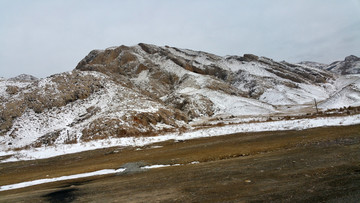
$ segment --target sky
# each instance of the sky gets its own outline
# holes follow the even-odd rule
[[[343,59],[349,55],[360,56],[360,0],[200,0],[75,0],[0,0],[0,77],[10,78],[22,74],[30,74],[40,78],[49,76],[53,74],[73,70],[79,61],[87,55],[91,50],[123,45],[131,46],[142,42],[161,46],[165,45],[209,52],[222,56],[229,55],[241,55],[248,53],[271,58],[278,61],[284,60],[289,62],[312,61],[327,63]]]

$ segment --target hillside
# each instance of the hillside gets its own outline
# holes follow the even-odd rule
[[[317,68],[325,70],[338,74],[342,75],[353,74],[360,74],[360,58],[356,56],[352,55],[346,57],[345,58],[343,61],[336,61],[330,64],[324,64],[315,62],[307,61],[301,62],[298,64],[301,64]]]
[[[356,56],[352,55],[346,57],[344,61],[337,61],[332,63],[324,68],[329,71],[340,74],[344,75],[347,74],[360,74],[360,58]]]
[[[195,124],[207,125],[211,120],[236,119],[265,120],[276,116],[315,114],[314,99],[319,102],[319,107],[323,110],[360,105],[359,75],[344,76],[306,64],[293,64],[286,62],[278,62],[268,58],[247,54],[243,56],[229,56],[223,57],[204,52],[165,46],[163,47],[141,43],[132,47],[125,46],[113,47],[103,50],[93,50],[81,61],[73,71],[62,73],[39,79],[24,75],[16,78],[0,80],[0,150],[41,147],[56,145],[81,143],[112,138],[155,136],[161,134],[183,132],[194,129]]]

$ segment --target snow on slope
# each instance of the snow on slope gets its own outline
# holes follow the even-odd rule
[[[346,74],[360,74],[360,58],[356,56],[352,55],[348,56],[347,56],[344,61],[340,61],[334,62],[331,64],[323,68],[325,69],[332,72],[339,74],[345,75]]]
[[[318,69],[322,69],[327,66],[329,65],[321,63],[309,61],[303,61],[297,64],[301,65],[305,65],[309,67],[313,67]]]
[[[267,77],[274,78],[280,80],[286,80],[278,76],[273,73],[266,71],[266,65],[255,62],[249,62],[247,63],[241,62],[237,60],[226,60],[228,61],[224,61],[223,64],[225,67],[229,67],[230,70],[234,72],[242,71],[246,72],[250,75],[262,77]]]
[[[20,75],[10,79],[0,78],[0,98],[7,99],[12,95],[10,94],[16,94],[18,90],[19,89],[23,88],[37,81],[38,79],[33,76],[24,74],[22,74]],[[16,87],[12,90],[10,88],[12,87]]]
[[[25,74],[21,74],[17,76],[9,79],[9,80],[16,81],[29,81],[27,82],[31,81],[35,81],[39,79],[31,75]]]
[[[329,74],[326,71],[308,66],[302,65],[298,65],[294,68],[288,66],[288,72],[285,74],[276,74],[276,71],[271,71],[273,67],[277,67],[278,63],[266,58],[262,57],[257,61],[241,61],[235,58],[224,58],[203,52],[167,47],[160,47],[163,49],[167,50],[173,55],[188,60],[191,65],[196,67],[201,70],[204,70],[210,66],[218,67],[229,74],[233,74],[234,80],[233,86],[244,92],[255,92],[254,96],[250,96],[272,105],[288,105],[303,104],[312,102],[314,98],[319,101],[327,99],[334,89],[335,89],[331,83],[330,77],[327,85],[317,84],[310,80],[305,83],[297,83],[288,78],[286,74],[293,74],[292,71],[294,69],[303,74],[309,74],[325,75]],[[176,64],[170,60],[159,55],[151,56],[156,58],[156,63],[165,69],[176,74],[177,76],[182,77],[186,74],[192,74],[198,78],[203,78],[207,76],[187,71],[181,68]],[[299,79],[303,77],[302,75],[298,75]],[[308,73],[305,71],[311,71]],[[159,48],[155,46],[154,48]]]
[[[99,139],[118,137],[150,135],[165,129],[175,130],[179,127],[188,127],[187,121],[215,116],[258,116],[276,113],[291,113],[284,105],[295,106],[299,110],[316,99],[322,108],[343,107],[339,105],[359,105],[359,89],[353,78],[340,77],[327,71],[312,67],[308,64],[292,64],[285,62],[277,62],[267,58],[252,55],[221,57],[205,52],[143,44],[131,47],[123,46],[91,51],[78,65],[74,71],[34,81],[22,81],[0,80],[1,119],[0,128],[0,149],[4,150],[27,146],[34,147],[40,145],[46,146],[77,142],[81,143]],[[23,112],[16,112],[18,105],[22,108]],[[56,100],[61,100],[60,105]]]
[[[180,81],[187,75],[191,75],[199,80],[208,81],[209,76],[216,80],[220,83],[229,85],[237,90],[239,94],[273,105],[292,105],[303,104],[312,102],[314,98],[320,101],[327,99],[336,89],[333,84],[334,75],[326,71],[311,66],[307,64],[292,64],[285,62],[277,62],[267,58],[254,56],[250,57],[236,57],[238,56],[223,57],[217,56],[209,53],[165,46],[161,47],[147,44],[140,44],[136,46],[123,48],[119,47],[115,47],[98,52],[98,55],[92,60],[96,61],[96,57],[103,57],[103,54],[114,52],[119,49],[124,49],[118,56],[114,58],[114,62],[109,62],[110,65],[117,61],[121,61],[125,52],[130,53],[136,58],[127,64],[130,67],[139,67],[139,64],[143,64],[149,69],[134,75],[127,75],[139,88],[150,92],[156,94],[160,97],[165,97],[170,94],[171,87],[162,88],[161,81],[155,83],[151,83],[159,77],[158,72],[168,73],[179,78],[175,80],[175,86],[171,86],[176,89],[176,80]],[[81,69],[85,67],[87,68],[92,66],[95,68],[102,64],[95,64],[90,60],[83,63],[76,68]],[[88,58],[94,57],[90,53]],[[150,81],[145,78],[151,78]]]
[[[180,85],[175,86],[175,91],[171,94],[188,95],[194,96],[197,95],[201,95],[207,98],[214,103],[215,114],[252,115],[262,113],[269,113],[274,112],[274,108],[270,105],[250,98],[228,95],[227,93],[216,91],[209,89],[209,86],[214,83],[220,83],[213,76],[196,73],[185,69],[177,64],[172,60],[160,54],[156,54],[150,55],[138,46],[135,46],[134,51],[139,59],[139,61],[151,61],[157,65],[162,71],[174,74],[181,79],[186,78],[186,82],[184,82]],[[203,70],[208,65],[219,65],[223,69],[227,71],[231,71],[231,68],[236,69],[235,65],[228,67],[229,64],[224,58],[203,52],[166,47],[159,47],[151,45],[146,45],[156,50],[164,49],[174,56],[181,59],[189,60],[193,66]],[[130,79],[138,85],[143,89],[148,89],[150,74],[148,70],[141,71],[136,78]],[[252,65],[245,64],[242,69],[251,70],[255,68],[247,67]],[[276,77],[276,75],[267,73],[260,66],[258,72],[264,72],[272,76]],[[160,98],[165,101],[168,96],[168,94]],[[187,92],[186,89],[191,89],[191,92]]]
[[[335,84],[338,88],[339,90],[333,94],[330,98],[324,101],[319,104],[319,107],[325,109],[330,109],[346,107],[353,106],[360,106],[360,75],[346,75],[340,77]]]
[[[19,81],[15,80],[1,79],[0,82],[0,98],[3,97],[1,98],[7,99],[11,96],[8,91],[7,92],[8,87],[12,87],[23,88],[33,83],[33,81]]]
[[[56,140],[54,144],[66,143],[70,139],[74,141],[80,141],[83,135],[83,130],[90,127],[99,119],[107,121],[117,120],[116,125],[110,128],[120,128],[122,125],[132,127],[130,122],[126,122],[126,118],[137,113],[154,113],[162,108],[166,109],[166,107],[143,96],[139,93],[126,87],[116,84],[105,75],[97,72],[80,72],[83,76],[91,75],[99,79],[104,87],[104,88],[83,100],[77,100],[62,107],[47,109],[40,113],[35,113],[33,109],[29,109],[19,117],[14,120],[12,127],[4,136],[0,136],[0,149],[5,150],[11,148],[23,147],[32,144],[40,138],[48,134],[57,134]],[[172,128],[174,127],[164,124],[153,127],[159,130],[165,128]],[[39,86],[44,83],[49,84],[49,78],[45,78],[39,82]],[[89,109],[97,110],[94,115],[89,116]],[[138,129],[145,131],[148,129]]]
[[[205,137],[218,136],[235,133],[248,132],[274,131],[285,130],[300,130],[325,126],[342,126],[360,124],[360,115],[352,115],[354,116],[334,117],[324,117],[309,119],[286,120],[266,122],[254,123],[247,123],[200,129],[182,133],[171,133],[148,137],[134,137],[112,138],[81,143],[71,144],[60,144],[53,146],[15,151],[9,151],[0,153],[0,156],[12,156],[9,158],[1,160],[1,162],[11,162],[25,160],[42,159],[67,154],[75,153],[84,151],[117,146],[121,147],[128,146],[142,146],[169,140],[182,140],[200,138]]]
[[[276,86],[273,88],[268,89],[260,96],[259,100],[276,105],[286,105],[303,104],[312,103],[314,99],[319,101],[327,99],[329,96],[328,89],[320,86],[316,86],[307,84],[298,84],[299,88],[291,88],[287,86],[281,85]]]
[[[241,115],[245,116],[246,115],[258,115],[274,113],[276,112],[274,108],[270,105],[256,100],[237,96],[228,95],[224,93],[207,89],[184,88],[179,90],[179,93],[192,96],[202,95],[210,99],[214,103],[215,111],[215,115],[223,114],[228,115],[233,115],[237,116]]]

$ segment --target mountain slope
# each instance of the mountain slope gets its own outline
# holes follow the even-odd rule
[[[323,68],[325,69],[332,72],[339,74],[345,75],[346,74],[360,74],[360,58],[356,56],[352,55],[346,57],[344,61],[339,61],[331,63],[329,66]]]
[[[109,75],[115,75],[121,80],[127,80],[127,84],[133,84],[142,90],[163,99],[169,98],[169,94],[175,94],[188,86],[197,89],[209,89],[227,94],[250,98],[265,102],[272,105],[291,104],[295,104],[311,102],[314,96],[319,100],[324,99],[328,96],[327,89],[322,85],[335,78],[331,73],[307,66],[291,64],[284,62],[280,63],[264,57],[259,57],[252,55],[245,55],[244,57],[230,56],[226,58],[203,52],[167,47],[160,47],[152,45],[140,44],[138,46],[130,47],[123,46],[99,51],[93,51],[84,59],[79,64],[76,69],[82,70],[99,71]],[[272,95],[276,94],[276,99],[265,96],[270,94]],[[141,81],[141,77],[148,78]],[[317,90],[317,94],[312,93]]]
[[[317,68],[325,70],[338,74],[342,75],[353,74],[360,74],[360,58],[356,56],[352,55],[345,57],[344,61],[336,61],[330,64],[330,65],[314,62],[308,61],[300,62],[299,64]]]
[[[360,106],[360,76],[358,75],[345,75],[347,76],[343,76],[338,79],[336,85],[338,85],[338,91],[337,91],[327,99],[321,102],[319,105],[320,108],[327,109],[346,107],[353,106]]]
[[[178,123],[183,123],[186,118],[182,113],[174,109],[170,108],[119,83],[116,83],[107,76],[103,74],[95,72],[84,72],[75,71],[68,73],[64,73],[56,75],[31,83],[24,87],[23,83],[18,83],[19,92],[13,95],[5,95],[5,101],[1,107],[1,129],[0,144],[7,145],[12,148],[15,147],[50,145],[58,143],[74,143],[78,142],[104,138],[112,136],[121,136],[148,135],[166,129],[178,127]]]
[[[290,113],[289,106],[296,106],[296,114],[303,114],[312,111],[314,98],[319,102],[322,109],[342,107],[347,98],[352,99],[349,105],[360,105],[360,93],[357,76],[346,77],[305,64],[295,64],[274,61],[268,58],[252,55],[220,57],[209,53],[165,46],[163,47],[141,43],[131,47],[124,46],[114,47],[103,50],[93,50],[82,60],[73,71],[54,75],[43,79],[38,79],[28,76],[0,80],[0,148],[4,150],[17,148],[46,146],[55,144],[78,143],[114,137],[126,137],[155,135],[168,132],[181,131],[191,128],[191,121],[199,121],[209,117],[219,119],[240,116],[270,116],[276,114],[286,115]]]

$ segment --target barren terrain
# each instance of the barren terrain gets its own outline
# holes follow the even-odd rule
[[[121,173],[56,182],[0,192],[0,202],[145,202],[295,202],[356,202],[360,197],[360,125],[352,126],[318,128],[299,131],[288,131],[245,133],[175,142],[174,140],[143,147],[110,148],[90,151],[45,159],[5,163],[0,163],[0,186],[32,180],[70,175],[105,169],[114,169],[126,167],[127,171]],[[157,164],[168,165],[180,164],[180,165],[142,170],[137,167]]]

